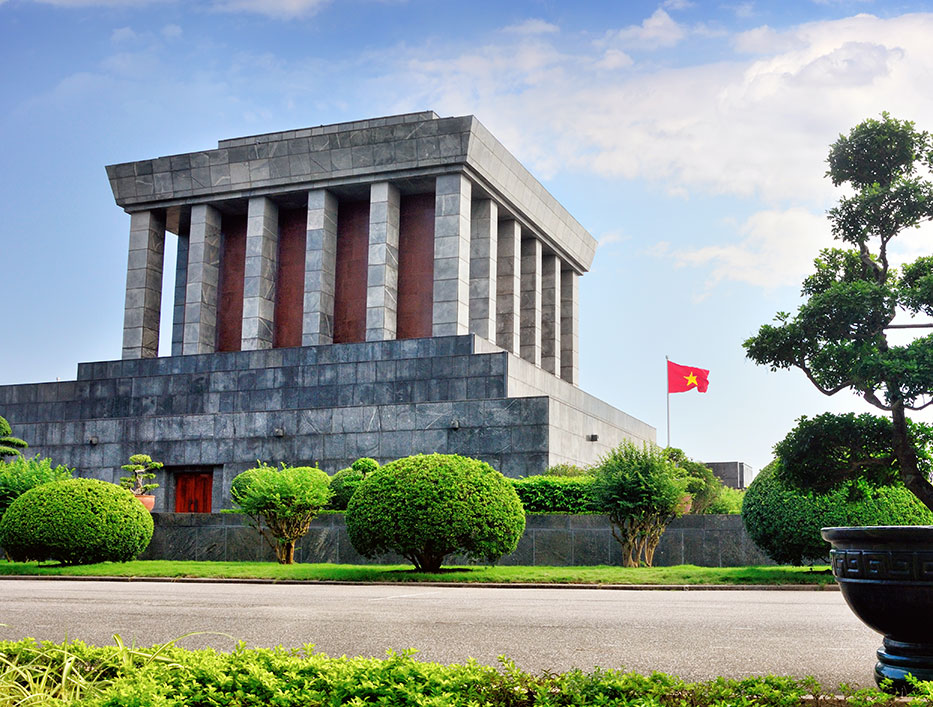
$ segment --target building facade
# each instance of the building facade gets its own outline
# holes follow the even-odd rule
[[[108,166],[107,171],[116,202],[130,217],[122,359],[79,365],[77,381],[0,387],[0,410],[34,451],[95,477],[113,480],[130,454],[144,451],[166,463],[156,510],[207,511],[229,506],[226,494],[233,476],[258,461],[315,464],[332,473],[364,455],[384,461],[419,452],[459,453],[484,459],[510,477],[539,473],[555,462],[587,464],[624,439],[655,441],[655,429],[579,389],[579,279],[589,268],[597,246],[595,240],[473,116],[445,118],[425,112],[219,141],[217,149]],[[158,357],[166,232],[177,235],[171,356]]]

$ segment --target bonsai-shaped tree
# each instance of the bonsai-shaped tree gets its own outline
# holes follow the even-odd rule
[[[920,336],[903,345],[888,341],[891,330],[930,328],[933,324],[894,322],[898,315],[933,315],[933,257],[923,256],[897,270],[889,265],[889,244],[899,233],[933,219],[933,184],[930,180],[933,152],[929,133],[916,131],[912,122],[896,120],[884,112],[879,120],[867,119],[839,138],[830,148],[828,175],[836,186],[848,184],[855,193],[842,198],[829,214],[834,237],[849,247],[823,250],[815,262],[815,272],[804,280],[802,293],[806,300],[794,315],[778,312],[775,325],[765,325],[744,344],[749,358],[774,370],[798,367],[821,392],[830,396],[848,388],[873,406],[890,414],[892,447],[901,481],[929,508],[933,511],[933,486],[921,468],[908,425],[907,411],[918,411],[933,403],[933,335]],[[869,466],[852,465],[853,477]]]
[[[12,436],[12,429],[9,423],[4,417],[0,416],[0,462],[5,457],[22,455],[21,450],[29,446],[24,440]]]
[[[154,483],[144,483],[144,481],[156,478],[154,471],[163,467],[162,463],[152,460],[150,456],[143,454],[134,454],[129,459],[129,463],[120,467],[125,471],[133,475],[120,478],[120,485],[138,496],[147,494],[159,486]]]
[[[261,463],[255,468],[247,470],[235,477],[231,485],[231,498],[234,508],[222,512],[245,514],[276,554],[279,564],[294,564],[295,543],[307,534],[313,519],[327,504],[331,497],[328,475],[316,467],[288,467],[283,464],[281,470]]]

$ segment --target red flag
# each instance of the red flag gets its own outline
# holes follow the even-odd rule
[[[668,361],[668,392],[672,393],[685,392],[695,388],[701,393],[705,393],[708,388],[708,381],[709,371],[704,369],[681,365]]]

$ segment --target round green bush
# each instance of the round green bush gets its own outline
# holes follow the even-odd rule
[[[63,466],[53,466],[49,458],[41,459],[37,456],[32,459],[19,455],[5,462],[0,461],[0,518],[4,513],[11,503],[24,492],[30,489],[46,483],[63,480],[71,478],[74,470]]]
[[[800,565],[807,561],[823,561],[829,557],[829,544],[821,538],[820,531],[822,527],[877,525],[923,525],[933,523],[933,514],[903,485],[872,485],[863,480],[846,482],[825,493],[797,489],[780,478],[780,461],[774,461],[762,470],[747,489],[742,506],[742,519],[753,542],[778,564]]]
[[[0,521],[0,544],[13,561],[36,561],[55,560],[69,565],[132,560],[147,547],[152,537],[153,523],[151,515],[130,492],[114,484],[94,479],[69,479],[41,485],[25,492],[12,502]]]
[[[389,463],[367,476],[350,499],[346,514],[346,525],[351,543],[361,555],[372,558],[392,551],[410,560],[419,571],[438,572],[447,554],[460,553],[472,559],[492,563],[503,555],[513,551],[524,531],[525,519],[521,502],[509,481],[485,462],[456,455],[431,454],[407,457]]]
[[[346,510],[350,499],[357,488],[365,477],[364,473],[351,468],[346,468],[338,471],[330,478],[330,487],[333,493],[330,503],[328,507],[334,510]]]

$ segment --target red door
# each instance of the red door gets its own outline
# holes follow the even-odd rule
[[[211,513],[212,482],[212,474],[201,472],[176,472],[175,477],[175,513]]]

